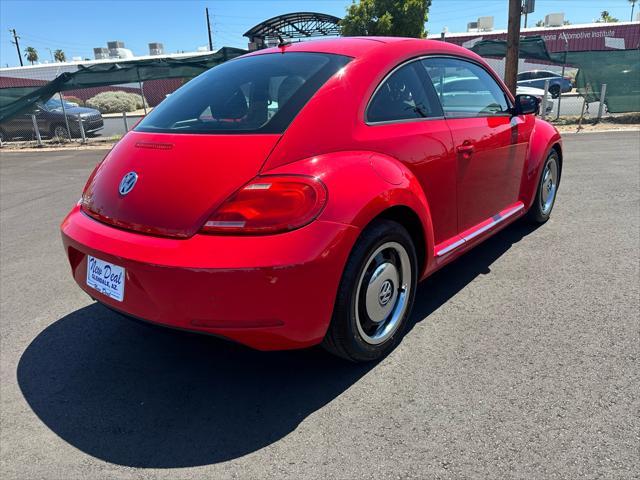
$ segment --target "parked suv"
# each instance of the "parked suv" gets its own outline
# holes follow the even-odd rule
[[[542,89],[544,89],[545,81],[549,79],[549,91],[553,98],[557,98],[561,93],[570,92],[573,87],[571,80],[567,77],[563,77],[559,74],[551,71],[543,70],[534,70],[530,71],[519,73],[517,77],[517,84],[520,86],[532,87]]]
[[[49,137],[68,138],[68,133],[64,115],[65,111],[67,116],[72,137],[80,137],[80,129],[78,121],[81,116],[83,123],[83,127],[86,134],[92,134],[102,129],[104,125],[101,113],[97,110],[91,108],[79,107],[77,104],[65,101],[63,110],[62,101],[53,98],[44,103],[38,103],[33,111],[26,113],[20,114],[5,121],[0,124],[0,135],[3,141],[12,138],[30,138],[34,137],[32,115],[35,114],[39,130],[42,137]]]

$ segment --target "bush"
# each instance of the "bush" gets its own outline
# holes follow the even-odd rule
[[[73,96],[63,96],[64,100],[68,102],[75,103],[80,106],[83,106],[84,104],[83,100],[80,99],[80,98]]]
[[[148,108],[149,106],[146,99],[142,95],[133,94],[136,100],[136,109]]]
[[[87,100],[84,104],[88,107],[97,109],[102,113],[113,113],[130,112],[143,107],[143,101],[140,95],[136,94],[119,91],[110,91],[106,92],[102,92]]]

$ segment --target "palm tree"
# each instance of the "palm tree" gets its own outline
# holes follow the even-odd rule
[[[66,60],[66,56],[64,52],[60,49],[58,49],[54,51],[54,57],[55,61],[60,62],[65,62]]]
[[[631,12],[631,16],[630,21],[633,21],[633,16],[635,5],[637,1],[638,0],[628,0],[629,2],[632,6]]]
[[[39,57],[36,49],[32,47],[26,47],[25,50],[25,57],[32,65],[37,61],[38,61]]]
[[[620,21],[616,18],[611,16],[609,12],[605,10],[601,12],[601,14],[600,18],[596,20],[596,23],[614,23]]]

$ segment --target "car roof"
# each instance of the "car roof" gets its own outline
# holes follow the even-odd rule
[[[462,47],[449,43],[440,41],[402,37],[393,37],[371,36],[369,37],[345,37],[322,39],[291,43],[283,48],[279,47],[273,47],[253,52],[248,55],[273,53],[300,52],[313,52],[343,55],[355,58],[363,57],[375,50],[391,48],[401,42],[407,46],[412,45],[419,51],[431,50],[456,54],[463,54],[467,56],[475,56],[472,52]]]

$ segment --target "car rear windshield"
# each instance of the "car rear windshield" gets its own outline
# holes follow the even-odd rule
[[[350,61],[350,57],[323,53],[289,52],[250,56],[229,61],[202,74],[169,96],[136,126],[135,131],[167,133],[282,133],[305,104],[324,83]]]

